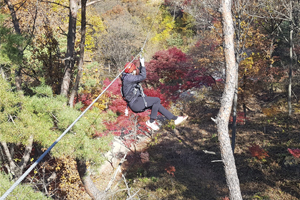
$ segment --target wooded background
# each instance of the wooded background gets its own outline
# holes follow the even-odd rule
[[[147,95],[160,97],[162,104],[176,114],[199,112],[190,117],[189,128],[196,124],[202,127],[212,122],[217,115],[213,110],[222,106],[221,98],[226,83],[234,73],[229,73],[225,53],[228,47],[224,41],[224,21],[222,27],[222,16],[223,8],[217,0],[84,0],[34,0],[5,0],[0,2],[0,143],[0,194],[2,195],[24,172],[60,135],[123,69],[124,65],[138,55],[144,45],[143,54],[146,60],[147,80],[142,84]],[[269,163],[287,166],[287,162],[292,163],[290,170],[299,176],[299,144],[296,138],[299,109],[299,71],[298,67],[300,48],[299,32],[300,24],[300,1],[285,0],[257,1],[238,0],[230,2],[233,23],[234,51],[234,65],[237,75],[232,86],[234,91],[233,104],[225,109],[231,116],[224,120],[229,121],[231,144],[227,141],[232,151],[244,156],[241,146],[247,147],[248,153],[258,170],[264,171],[262,165],[273,166]],[[100,99],[56,146],[39,165],[22,183],[10,197],[24,199],[80,199],[89,198],[85,192],[92,198],[118,198],[110,196],[123,192],[113,192],[109,195],[95,183],[98,178],[97,171],[106,159],[104,154],[110,150],[113,139],[117,137],[129,148],[139,142],[139,137],[149,136],[150,133],[145,124],[150,112],[124,115],[126,104],[121,97],[120,90],[121,83],[119,78]],[[273,157],[265,150],[266,142],[258,143],[250,140],[242,144],[237,142],[239,126],[258,126],[249,122],[254,115],[265,118],[257,121],[264,122],[260,131],[266,134],[271,123],[286,135],[281,135],[287,142],[282,144],[280,153]],[[293,180],[280,183],[281,179],[275,183],[290,189],[279,191],[287,193],[285,199],[300,198],[299,182],[292,190],[289,185]],[[263,199],[263,191],[244,194],[242,185],[242,194],[244,199]],[[216,196],[211,196],[211,199],[234,198],[231,190]],[[173,185],[175,168],[170,165],[165,171]],[[203,107],[211,109],[207,122],[201,116]],[[174,125],[161,120],[165,130],[174,129]],[[222,149],[222,136],[218,131],[220,144],[212,144]],[[180,197],[184,199],[202,199],[192,195]],[[210,132],[209,141],[213,140],[216,130]],[[155,145],[159,136],[152,136]],[[217,120],[222,118],[220,110]],[[138,58],[133,63],[139,65]],[[133,181],[128,185],[133,188]],[[271,163],[268,157],[274,158]],[[171,187],[172,191],[179,190]]]

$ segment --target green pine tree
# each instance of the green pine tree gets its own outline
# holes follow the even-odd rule
[[[40,86],[32,89],[34,96],[25,96],[11,91],[9,83],[0,77],[0,140],[2,149],[8,149],[8,153],[4,151],[0,153],[0,160],[1,164],[6,164],[9,168],[8,170],[14,178],[20,177],[23,173],[26,166],[30,165],[35,160],[29,156],[33,145],[43,148],[48,148],[76,118],[80,115],[81,111],[77,108],[71,108],[64,103],[68,100],[60,95],[54,96],[50,87],[43,84]],[[101,132],[105,130],[105,126],[103,124],[103,120],[109,120],[114,118],[114,114],[110,112],[106,113],[102,112],[97,108],[93,108],[86,113],[60,141],[50,152],[52,156],[59,157],[63,155],[76,159],[83,159],[93,164],[93,166],[98,166],[104,160],[103,153],[109,150],[112,136],[107,136],[96,139],[92,136],[97,132]],[[22,158],[16,157],[10,149],[18,148],[23,144],[24,150],[18,150],[23,152]]]

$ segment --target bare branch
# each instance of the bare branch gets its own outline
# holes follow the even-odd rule
[[[216,123],[217,123],[217,119],[215,119],[211,117],[211,120]]]
[[[211,154],[216,155],[216,153],[211,151],[203,150],[203,152],[207,154]]]
[[[127,199],[125,200],[129,200],[133,198],[133,197],[137,195],[137,194],[140,190],[139,188],[139,190]]]
[[[122,177],[124,180],[124,182],[126,186],[127,192],[129,197],[131,197],[130,190],[130,188],[129,188],[125,177],[123,173],[122,172]]]
[[[10,169],[14,168],[18,167],[17,166],[13,160],[9,151],[9,149],[6,142],[1,142],[1,144],[3,148],[5,154],[9,162],[10,168]],[[13,174],[13,171],[12,172]]]
[[[28,144],[26,145],[25,149],[21,162],[19,164],[20,168],[23,169],[25,168],[27,164],[30,159],[30,154],[32,150],[33,142],[33,136],[31,135],[28,140]]]
[[[212,160],[214,161],[210,161],[213,162],[223,162],[223,160]]]
[[[85,5],[88,6],[89,6],[101,1],[103,0],[96,0],[91,2],[90,2]],[[80,4],[78,8],[81,9],[81,5]]]
[[[115,171],[114,175],[111,179],[106,189],[105,188],[105,192],[106,192],[111,188],[112,184],[116,177],[118,172],[121,170],[121,166],[124,161],[126,161],[126,159],[127,153],[126,153],[119,163],[119,164],[116,170]]]
[[[40,2],[49,3],[50,3],[62,6],[63,7],[69,9],[69,6],[66,6],[60,3],[49,1],[43,1],[43,0]]]

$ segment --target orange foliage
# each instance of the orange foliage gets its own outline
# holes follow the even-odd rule
[[[277,114],[279,113],[277,112],[279,112],[277,107],[275,106],[273,106],[269,108],[262,108],[262,109],[263,115],[264,113],[267,117],[271,117]]]
[[[135,3],[139,0],[122,0],[122,3]]]
[[[176,170],[174,166],[169,165],[169,166],[165,168],[166,172],[174,177],[174,173]]]
[[[109,18],[113,18],[117,16],[116,15],[124,14],[124,10],[125,10],[122,6],[118,5],[117,5],[110,10],[103,14],[102,17],[107,18],[105,17]]]
[[[76,162],[73,158],[62,156],[64,157],[51,159],[43,163],[43,165],[39,168],[44,172],[46,180],[50,183],[47,187],[48,195],[55,196],[59,199],[85,199],[81,197],[86,196],[85,190],[78,173],[77,168]],[[34,178],[37,175],[33,175]],[[40,176],[41,179],[44,176]],[[45,188],[39,188],[42,190]],[[51,175],[49,178],[49,173]],[[41,173],[43,172],[39,172],[39,174]]]
[[[221,72],[222,70],[224,59],[224,51],[222,45],[223,41],[221,36],[219,35],[222,35],[222,26],[221,21],[214,21],[213,24],[215,28],[211,30],[207,30],[200,32],[201,38],[201,39],[197,41],[194,47],[190,49],[189,53],[197,62],[195,64],[197,68],[201,68],[204,67],[208,70],[212,72],[216,72],[217,71]],[[215,17],[213,18],[218,18],[220,14],[216,13],[211,13],[211,15]]]
[[[253,144],[250,148],[249,146],[249,150],[250,152],[252,157],[256,157],[261,160],[267,157],[269,157],[269,156],[266,151],[259,146],[260,145]]]
[[[85,192],[85,191],[78,173],[77,168],[76,161],[73,159],[69,157],[64,157],[59,159],[55,159],[57,163],[55,170],[58,175],[59,180],[58,181],[58,187],[61,192],[61,195],[66,199],[80,199],[80,197],[84,196]],[[56,189],[58,188],[54,188],[52,189]]]

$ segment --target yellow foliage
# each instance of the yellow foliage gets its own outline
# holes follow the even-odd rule
[[[69,1],[67,0],[54,0],[54,3],[50,5],[52,5],[52,10],[55,12],[61,12],[63,8],[64,7],[60,6],[63,5],[67,6],[69,5]],[[60,3],[61,5],[59,5]]]
[[[252,53],[251,56],[250,56],[246,58],[242,61],[241,61],[240,65],[240,69],[242,69],[242,73],[247,76],[250,76],[254,77],[258,75],[259,75],[266,65],[266,59],[267,59],[264,55],[257,53]]]
[[[109,98],[108,96],[104,94],[94,105],[96,107],[100,109],[101,110],[105,110],[107,107],[108,101],[109,103]],[[95,93],[93,96],[93,99],[96,99],[100,93],[100,90],[99,93]]]
[[[198,61],[201,63],[209,63],[211,60],[205,57],[204,58],[200,58]]]
[[[155,35],[151,40],[153,43],[159,43],[163,41],[166,41],[170,36],[175,26],[175,22],[170,14],[164,10],[163,11],[163,12],[158,15],[155,19],[155,22],[152,28],[154,29],[151,31],[154,31]],[[149,20],[153,20],[152,18]]]
[[[279,113],[279,111],[277,107],[277,106],[274,105],[269,108],[262,108],[262,109],[263,115],[264,113],[267,117],[271,117]]]
[[[95,40],[94,38],[100,35],[105,29],[105,27],[101,17],[98,12],[96,12],[95,8],[92,7],[87,10],[86,17],[88,26],[86,28],[86,38],[85,43],[86,47],[86,51],[91,52],[93,52],[93,50],[95,47]],[[81,17],[81,13],[79,13],[78,18],[79,20]],[[79,43],[79,39],[78,37],[78,41]]]
[[[57,177],[53,184],[52,183],[49,189],[49,192],[54,192],[58,189],[59,193],[61,193],[57,195],[60,196],[64,197],[64,199],[81,199],[82,196],[84,196],[85,192],[84,188],[80,179],[77,169],[76,161],[72,158],[63,156],[63,157],[55,159],[55,164],[56,164],[55,168],[50,166],[54,164],[52,163],[45,167],[49,170],[55,170]]]

